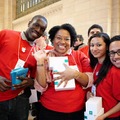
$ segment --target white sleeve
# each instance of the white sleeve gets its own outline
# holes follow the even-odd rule
[[[45,91],[46,91],[48,87],[48,83],[47,86],[44,88],[38,83],[36,79],[35,78],[34,85],[35,89],[40,92],[41,92],[41,94]]]

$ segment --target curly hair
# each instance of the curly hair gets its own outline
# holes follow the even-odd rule
[[[71,41],[71,48],[76,40],[76,34],[77,36],[75,28],[70,24],[67,23],[63,24],[60,26],[55,26],[50,29],[48,33],[49,33],[49,38],[51,42],[52,43],[53,43],[55,36],[59,30],[63,29],[68,31],[70,33]]]

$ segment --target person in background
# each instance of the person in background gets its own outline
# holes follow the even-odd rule
[[[84,39],[82,35],[77,35],[76,38],[76,40],[74,44],[74,50],[76,50],[81,49],[81,48],[86,46],[84,42],[83,44]]]
[[[110,48],[110,53],[109,53],[109,49],[110,40],[109,36],[105,33],[99,33],[90,37],[89,42],[89,52],[90,64],[91,66],[94,70],[93,77],[94,75],[94,83],[92,87],[92,92],[94,96],[97,96],[102,97],[102,102],[104,110],[104,114],[101,114],[103,115],[97,117],[96,120],[120,120],[120,92],[119,88],[120,82],[120,69],[119,69],[112,65],[110,61],[109,54],[112,56],[112,52],[111,47]],[[111,46],[112,44],[110,45]]]
[[[103,28],[101,26],[97,24],[93,24],[88,30],[88,40],[92,35],[103,32]],[[89,57],[89,46],[88,45],[86,46],[81,48],[80,51],[82,51],[85,55]]]
[[[41,49],[45,48],[46,50],[50,50],[54,47],[50,45],[49,46],[49,41],[47,32],[45,31],[44,33],[40,38],[36,39],[35,43],[38,47],[39,45],[40,50]]]
[[[40,111],[39,120],[84,120],[84,112],[85,102],[86,90],[82,88],[87,86],[90,80],[94,80],[92,78],[92,70],[89,65],[89,60],[83,53],[79,51],[75,51],[71,49],[71,45],[72,47],[76,38],[76,32],[74,28],[71,24],[66,23],[59,26],[55,26],[50,29],[49,33],[49,37],[54,47],[54,49],[50,51],[46,54],[44,50],[34,51],[34,56],[37,61],[37,73],[35,85],[35,88],[41,92],[42,92],[40,99],[41,106]],[[78,70],[68,67],[70,66],[65,65],[66,70],[62,72],[55,72],[52,74],[57,74],[60,76],[53,79],[49,70],[47,60],[51,57],[59,57],[61,56],[66,56],[68,57],[69,65],[78,68]],[[63,83],[65,87],[69,79],[75,79],[75,86],[76,86],[74,90],[55,91],[54,86],[54,80],[59,80],[57,79],[61,79],[59,85]]]
[[[33,62],[29,60],[32,59],[35,61],[34,56],[33,58],[32,53],[34,45],[34,41],[38,38],[43,35],[44,31],[46,30],[47,24],[47,20],[44,16],[38,15],[36,15],[29,21],[27,30],[22,32],[15,31],[11,30],[1,30],[0,33],[0,80],[0,119],[5,120],[28,120],[29,109],[29,105],[30,87],[32,87],[34,84],[34,80],[35,76],[36,64],[33,64]],[[18,78],[22,80],[22,82],[21,83],[13,86],[11,80],[12,82],[10,74],[12,70],[16,69],[20,69],[19,68],[29,68],[28,75],[26,78]],[[12,89],[13,87],[14,89],[14,90]]]

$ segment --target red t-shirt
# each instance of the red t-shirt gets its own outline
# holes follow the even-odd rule
[[[80,49],[79,50],[83,52],[88,58],[89,56],[89,51],[88,53],[89,49],[89,46],[87,45],[85,46]]]
[[[54,87],[54,83],[53,82],[48,85],[48,89],[44,92],[43,93],[41,97],[40,96],[40,101],[44,107],[45,107],[51,110],[61,112],[68,113],[78,111],[82,109],[83,109],[83,108],[85,104],[85,102],[86,90],[82,88],[82,87],[76,80],[76,86],[75,90],[58,91],[55,91]],[[92,72],[92,71],[89,64],[89,60],[83,53],[79,51],[74,51],[74,49],[70,55],[65,55],[68,56],[69,64],[70,65],[76,65],[76,63],[78,67],[81,72]]]
[[[25,67],[28,67],[31,74],[30,75],[33,79],[35,76],[35,66],[36,68],[35,64],[32,63],[32,61],[28,61],[29,58],[33,58],[31,51],[32,51],[32,47],[27,41],[22,39],[21,37],[21,33],[19,32],[14,31],[10,30],[4,30],[0,31],[0,76],[2,76],[6,78],[11,81],[10,73],[12,69],[14,69],[17,62],[19,58],[27,62],[25,62]],[[0,92],[0,101],[3,101],[8,100],[14,98],[19,94],[22,89],[12,90],[11,89],[9,90],[4,92]],[[33,60],[35,60],[34,58]]]
[[[113,66],[112,67],[107,74],[107,76],[101,81],[96,89],[96,96],[98,96],[102,97],[104,111],[106,112],[112,108],[120,102],[120,69],[117,68]],[[120,116],[120,111],[116,113],[111,115],[110,117],[109,115],[109,118],[114,117],[116,117]],[[96,79],[96,77],[95,77],[98,73],[97,74],[98,70],[97,70],[94,74],[94,79]],[[100,68],[100,66],[99,64],[97,68]]]

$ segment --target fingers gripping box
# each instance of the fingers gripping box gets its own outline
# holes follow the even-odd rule
[[[12,85],[20,84],[21,82],[21,80],[17,78],[20,77],[26,77],[28,70],[28,68],[16,68],[18,69],[13,69],[10,74],[12,82]],[[14,89],[13,87],[12,89]]]
[[[66,65],[70,65],[68,63],[68,57],[64,56],[66,57],[49,57],[49,69],[53,71],[54,72],[61,72],[65,70],[64,62]],[[54,86],[56,91],[67,90],[71,90],[75,89],[75,80],[73,79],[69,80],[66,86],[64,88],[64,83],[65,85],[64,81],[59,87],[58,85],[61,80],[61,79],[54,81]],[[55,75],[57,74],[53,75],[53,78],[58,76],[60,75]]]
[[[98,111],[100,112],[96,115],[92,115],[86,112],[84,112],[84,120],[96,120],[96,118],[104,113],[104,108],[102,108]]]
[[[84,120],[95,120],[98,116],[103,114],[104,112],[104,108],[102,108],[102,97],[92,97],[88,99],[86,103],[86,111],[84,113]]]

